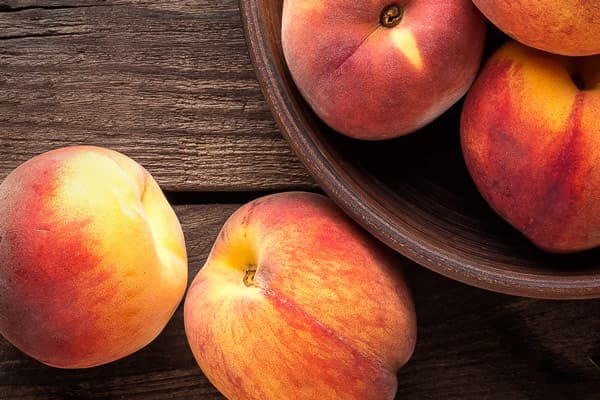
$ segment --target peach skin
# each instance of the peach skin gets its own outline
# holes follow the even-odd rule
[[[337,131],[354,138],[369,140],[389,139],[412,132],[426,125],[448,109],[463,96],[472,83],[480,65],[485,36],[485,20],[469,0],[406,0],[393,2],[377,0],[364,1],[344,0],[285,0],[283,5],[282,32],[283,52],[292,77],[304,98],[321,120]]]
[[[578,56],[600,54],[600,2],[594,0],[473,0],[474,3],[488,19],[503,31],[515,39],[529,46],[549,52],[563,55]]]
[[[76,146],[51,151],[35,157],[21,165],[8,175],[0,186],[0,333],[11,343],[30,356],[48,365],[63,368],[78,368],[91,367],[121,358],[145,346],[161,332],[182,298],[187,283],[187,260],[183,234],[176,216],[156,183],[146,170],[131,159],[117,152],[97,147]]]
[[[204,266],[193,281],[186,297],[184,309],[185,329],[190,346],[199,365],[211,382],[230,400],[288,399],[301,400],[336,400],[340,399],[393,400],[397,387],[396,371],[405,364],[413,352],[416,339],[416,318],[411,295],[402,275],[398,257],[359,228],[323,195],[299,192],[289,192],[264,197],[242,206],[224,225]]]
[[[511,41],[503,46],[490,58],[467,97],[463,110],[461,131],[464,156],[469,170],[482,195],[497,212],[542,249],[554,252],[571,252],[593,248],[600,245],[600,118],[600,56],[572,58],[542,52]]]

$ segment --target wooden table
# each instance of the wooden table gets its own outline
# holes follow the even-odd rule
[[[143,164],[164,188],[180,219],[186,234],[191,278],[200,269],[223,222],[240,204],[267,193],[291,190],[318,190],[279,132],[264,101],[248,57],[236,0],[0,0],[0,180],[23,161],[49,149],[76,144],[94,144],[119,150]],[[405,266],[414,291],[419,321],[418,344],[411,362],[399,372],[399,399],[600,399],[600,301],[543,301],[519,298],[487,292],[450,281],[407,261]],[[223,399],[197,368],[184,336],[181,306],[162,334],[146,348],[119,361],[87,370],[60,370],[44,366],[21,353],[0,337],[0,399]]]

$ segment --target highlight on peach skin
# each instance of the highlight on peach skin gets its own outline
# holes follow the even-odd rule
[[[463,153],[469,170],[482,195],[495,210],[542,249],[554,252],[571,252],[594,248],[600,244],[600,56],[573,58],[542,52],[512,41],[499,49],[488,61],[467,97],[462,114],[461,129]]]
[[[304,98],[321,120],[335,130],[351,137],[366,140],[377,140],[393,138],[412,132],[428,124],[448,109],[463,96],[473,82],[480,65],[485,36],[485,20],[470,0],[359,1],[351,0],[284,0],[281,30],[283,52],[291,75]]]
[[[160,333],[181,301],[187,282],[187,259],[183,234],[177,218],[156,182],[143,167],[124,155],[104,148],[77,146],[51,151],[32,158],[12,171],[0,185],[0,333],[11,343],[30,356],[50,366],[65,368],[91,367],[121,358],[145,346]]]
[[[416,318],[411,295],[403,277],[397,256],[359,228],[325,196],[301,192],[288,192],[260,198],[241,207],[224,225],[205,264],[193,281],[186,297],[184,309],[185,331],[195,358],[207,378],[230,400],[286,399],[305,400],[351,399],[372,400],[393,399],[397,389],[396,371],[405,364],[413,352],[416,339]]]
[[[600,54],[600,6],[597,0],[503,0],[473,0],[474,3],[488,19],[503,31],[515,39],[529,46],[553,53],[572,56],[584,56]]]

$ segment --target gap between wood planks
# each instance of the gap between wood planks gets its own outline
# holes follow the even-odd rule
[[[267,190],[245,191],[236,192],[230,191],[219,192],[187,191],[163,191],[170,204],[175,205],[188,205],[211,204],[244,204],[258,198],[272,194],[281,193],[289,191],[306,191],[316,193],[324,194],[320,188],[316,187],[311,189],[301,188],[296,189],[291,187],[289,190]]]

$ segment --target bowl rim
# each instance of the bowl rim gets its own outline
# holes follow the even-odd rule
[[[600,275],[583,275],[572,277],[533,274],[490,267],[480,268],[457,252],[449,252],[428,243],[415,240],[403,227],[393,223],[381,201],[356,184],[351,183],[356,181],[346,171],[335,168],[331,156],[323,151],[310,136],[304,133],[302,122],[291,106],[291,96],[284,89],[277,78],[279,74],[265,44],[267,37],[260,28],[261,17],[258,5],[260,0],[240,0],[240,9],[244,33],[250,57],[259,85],[277,125],[299,159],[320,187],[344,212],[376,238],[395,251],[424,267],[454,280],[483,289],[500,293],[525,297],[544,299],[590,299],[600,297]]]

